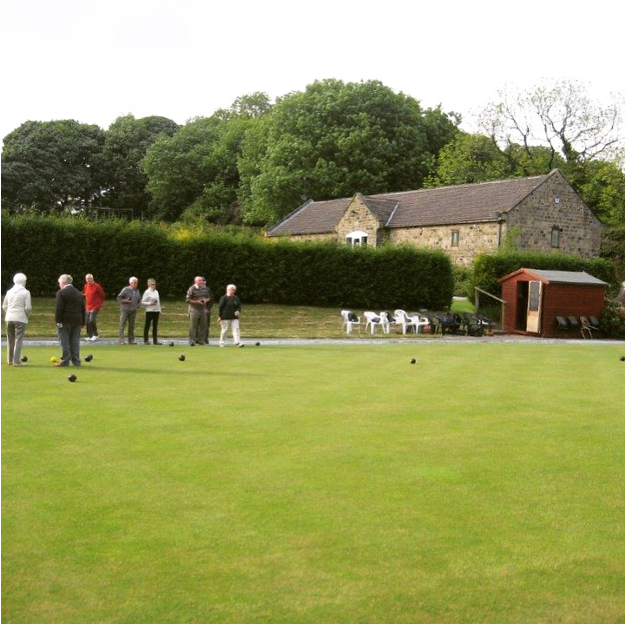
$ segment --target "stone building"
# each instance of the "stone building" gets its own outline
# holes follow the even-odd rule
[[[408,244],[418,247],[437,248],[447,252],[456,264],[470,265],[475,255],[482,252],[496,252],[509,237],[517,249],[573,254],[583,257],[598,257],[600,249],[602,225],[559,171],[555,169],[550,174],[507,180],[365,196],[359,193],[350,198],[322,201],[309,200],[265,232],[268,237],[288,237],[295,241],[327,240],[342,241],[352,246],[394,244]]]

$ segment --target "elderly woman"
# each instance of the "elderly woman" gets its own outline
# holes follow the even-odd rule
[[[17,273],[13,279],[14,285],[6,294],[2,306],[5,313],[5,320],[7,328],[7,361],[9,365],[17,366],[21,366],[21,356],[22,344],[29,315],[32,309],[31,297],[30,293],[25,287],[27,279],[23,273]]]

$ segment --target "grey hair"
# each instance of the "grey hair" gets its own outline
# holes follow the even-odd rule
[[[137,282],[139,281],[138,278],[133,276],[129,278],[129,284],[133,282],[133,281],[137,281]]]
[[[63,282],[67,284],[71,284],[73,283],[73,279],[71,275],[67,274],[62,274],[59,278],[58,282]]]
[[[26,283],[27,279],[26,275],[23,273],[16,273],[13,278],[13,280],[14,284],[23,286]]]
[[[226,290],[228,290],[232,289],[237,290],[237,289],[236,285],[232,284],[228,284]]]

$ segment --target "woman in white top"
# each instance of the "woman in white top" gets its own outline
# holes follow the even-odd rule
[[[21,366],[21,356],[22,344],[29,315],[32,309],[31,297],[30,293],[25,287],[27,277],[22,273],[18,273],[13,277],[14,285],[6,294],[2,306],[5,313],[5,320],[7,328],[7,361],[9,365],[17,366]]]
[[[148,339],[150,326],[152,325],[153,344],[157,345],[161,344],[158,339],[158,321],[161,313],[160,298],[158,291],[156,289],[156,283],[154,279],[148,279],[147,282],[148,287],[142,296],[141,305],[145,307],[146,313],[144,327],[144,344],[150,344]]]

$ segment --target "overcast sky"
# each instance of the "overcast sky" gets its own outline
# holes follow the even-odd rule
[[[561,0],[516,2],[492,1],[423,1],[318,0],[309,3],[248,0],[214,2],[201,0],[1,0],[2,85],[0,139],[27,120],[73,119],[107,128],[119,115],[162,115],[182,124],[192,117],[211,115],[216,109],[230,106],[236,97],[261,90],[272,98],[303,89],[313,81],[331,78],[347,81],[378,80],[395,91],[411,95],[428,108],[441,104],[444,111],[461,112],[470,130],[471,115],[496,98],[497,92],[507,84],[522,88],[558,78],[585,82],[591,96],[603,102],[611,92],[624,94],[623,25],[617,14],[618,1],[599,0],[583,6]]]

